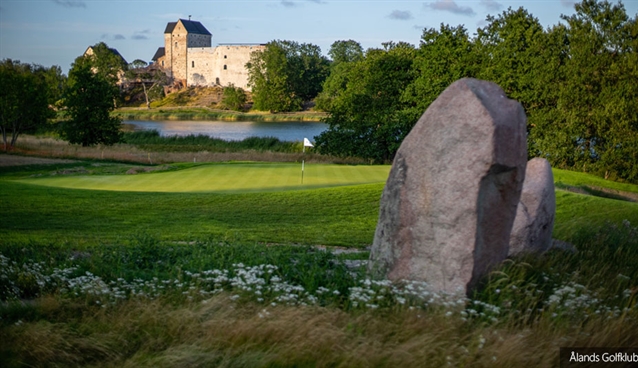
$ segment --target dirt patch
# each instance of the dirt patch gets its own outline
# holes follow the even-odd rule
[[[73,163],[78,161],[73,160],[63,159],[55,159],[36,157],[22,156],[6,154],[0,154],[0,166],[10,166],[33,165],[44,165],[66,163]]]

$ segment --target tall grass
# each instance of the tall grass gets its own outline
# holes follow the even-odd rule
[[[366,163],[362,160],[355,158],[340,158],[312,153],[302,153],[300,147],[298,152],[284,152],[278,151],[249,149],[232,151],[215,152],[209,151],[204,147],[191,146],[185,147],[153,145],[148,145],[145,149],[132,144],[121,143],[110,146],[81,147],[56,138],[50,137],[20,136],[13,153],[53,158],[67,158],[118,161],[151,164],[160,164],[182,162],[266,161],[271,162],[301,162],[302,159],[308,162],[341,163],[349,164]],[[288,144],[284,142],[282,147]],[[159,151],[154,151],[155,147]]]
[[[241,141],[228,141],[200,134],[196,135],[162,137],[157,130],[147,131],[125,132],[123,136],[123,143],[134,145],[141,149],[155,152],[168,151],[196,152],[205,150],[209,152],[235,152],[248,150],[294,153],[299,153],[302,149],[302,142],[284,142],[275,137],[248,137]]]
[[[509,260],[491,274],[471,298],[462,300],[439,297],[420,289],[420,284],[394,284],[367,280],[361,270],[347,266],[344,257],[312,248],[229,243],[213,239],[191,244],[167,243],[142,232],[119,245],[98,244],[85,247],[60,244],[14,243],[0,246],[2,267],[0,317],[0,365],[9,367],[26,365],[91,366],[155,366],[180,367],[231,366],[415,366],[540,367],[557,366],[560,346],[635,346],[638,342],[638,271],[634,266],[638,260],[638,229],[627,223],[584,230],[578,234],[577,253],[555,250],[539,258],[523,257]]]

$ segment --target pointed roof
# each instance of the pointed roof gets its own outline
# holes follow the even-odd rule
[[[155,54],[154,55],[151,60],[156,61],[160,58],[164,56],[165,56],[165,47],[159,47]]]
[[[197,21],[193,21],[189,20],[179,19],[178,22],[171,22],[168,23],[164,33],[172,33],[177,23],[181,22],[188,33],[195,34],[212,35],[201,23]]]

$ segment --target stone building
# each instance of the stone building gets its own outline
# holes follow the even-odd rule
[[[180,19],[178,21],[168,23],[164,33],[164,47],[160,47],[152,58],[153,62],[161,67],[167,75],[175,82],[187,86],[226,86],[230,84],[249,90],[248,81],[248,73],[245,65],[250,59],[250,54],[254,51],[264,50],[265,44],[221,44],[212,48],[212,35],[200,22]]]

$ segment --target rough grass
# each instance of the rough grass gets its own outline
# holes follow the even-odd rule
[[[282,162],[299,162],[303,161],[318,163],[329,163],[362,164],[364,160],[356,158],[338,158],[309,152],[302,153],[300,143],[298,152],[275,152],[268,150],[258,149],[226,150],[222,152],[209,151],[204,147],[191,146],[189,151],[184,147],[175,148],[159,147],[147,145],[143,148],[135,145],[122,143],[109,146],[82,147],[77,145],[71,145],[67,142],[53,137],[37,137],[36,136],[21,136],[12,153],[51,158],[66,158],[139,163],[150,164],[178,163],[185,162],[218,162],[241,161]]]
[[[41,299],[34,308],[42,315],[42,320],[3,328],[4,367],[24,365],[118,367],[343,367],[439,367],[446,366],[465,367],[558,367],[558,346],[625,346],[638,340],[637,325],[633,322],[619,320],[608,322],[597,319],[574,331],[562,330],[558,333],[551,327],[541,324],[527,328],[470,326],[457,319],[447,318],[441,313],[426,313],[414,311],[372,312],[353,314],[332,308],[310,307],[265,307],[249,303],[241,304],[230,301],[227,295],[221,295],[204,304],[198,303],[175,305],[158,301],[131,301],[109,310],[90,308],[54,298]]]
[[[336,256],[310,248],[250,246],[212,242],[173,245],[142,235],[124,244],[83,247],[19,243],[0,245],[0,252],[17,261],[8,276],[30,300],[0,303],[0,366],[52,366],[136,367],[141,366],[179,367],[236,366],[256,367],[339,366],[404,366],[541,367],[558,366],[558,347],[626,347],[638,344],[638,310],[636,306],[638,228],[626,225],[589,229],[578,234],[577,253],[553,251],[541,257],[516,258],[508,261],[491,275],[473,298],[460,304],[432,306],[405,306],[389,289],[372,295],[384,306],[372,308],[356,307],[351,302],[357,279],[346,271]],[[274,295],[257,294],[256,284],[266,287],[271,281],[228,285],[221,293],[201,294],[207,284],[193,281],[211,267],[228,267],[235,262],[279,265],[276,275],[316,295],[324,286],[327,290],[320,303],[304,306],[293,301],[273,303]],[[76,265],[73,290],[65,290],[41,277],[55,266],[66,267]],[[138,290],[116,302],[107,302],[119,280],[126,280]],[[164,279],[174,279],[181,284],[176,291],[169,291]],[[168,289],[154,293],[148,288],[152,285],[166,285]],[[106,284],[98,285],[101,279],[113,288],[105,294]],[[39,285],[55,285],[40,292]],[[6,277],[7,261],[0,272]],[[0,286],[7,286],[4,276]]]

